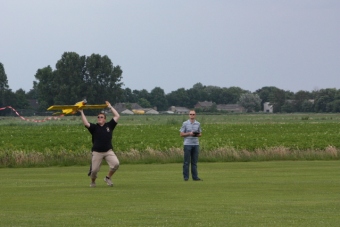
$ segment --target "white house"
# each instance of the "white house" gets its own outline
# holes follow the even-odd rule
[[[147,111],[146,110],[145,114],[159,114],[159,112],[153,109],[151,109]]]
[[[120,113],[122,114],[134,114],[131,110],[127,109],[125,109],[125,110]]]
[[[273,113],[273,105],[270,104],[270,102],[266,102],[263,104],[264,108],[264,112],[269,113]]]
[[[175,113],[176,114],[187,114],[191,111],[187,108],[185,107],[179,107],[171,106],[169,110]]]

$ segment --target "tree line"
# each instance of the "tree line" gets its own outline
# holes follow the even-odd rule
[[[340,112],[340,89],[330,88],[311,91],[311,92],[302,90],[295,93],[290,91],[286,91],[273,86],[265,86],[253,92],[237,87],[229,87],[205,86],[199,82],[193,85],[191,89],[180,88],[167,94],[160,87],[156,87],[149,92],[145,89],[139,90],[132,90],[129,88],[123,88],[123,71],[119,65],[114,66],[109,57],[96,54],[89,56],[81,56],[74,52],[65,52],[57,62],[54,71],[50,65],[37,70],[33,84],[33,88],[27,92],[22,89],[13,92],[9,87],[6,73],[3,65],[0,61],[0,107],[11,106],[18,109],[28,109],[32,108],[28,100],[38,100],[38,111],[45,112],[48,107],[52,105],[72,104],[86,98],[89,103],[103,103],[109,97],[114,97],[109,102],[116,103],[136,103],[145,108],[156,108],[160,111],[168,110],[170,106],[177,106],[191,108],[198,102],[205,101],[212,101],[215,105],[208,111],[213,112],[217,111],[216,104],[239,104],[244,107],[249,112],[263,110],[263,102],[269,102],[273,107],[273,112],[279,113],[282,112],[290,113],[297,112]],[[1,111],[0,115],[4,115],[8,114],[9,110],[5,111]]]

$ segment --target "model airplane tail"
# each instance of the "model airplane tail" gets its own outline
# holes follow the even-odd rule
[[[87,104],[87,100],[85,99],[73,105],[55,105],[51,106],[46,110],[60,110],[63,112],[59,112],[52,114],[55,115],[59,115],[63,114],[65,115],[69,114],[73,114],[77,113],[79,109],[103,109],[107,107],[108,106],[107,104],[91,105],[85,105]]]

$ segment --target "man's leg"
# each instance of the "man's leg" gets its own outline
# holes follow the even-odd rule
[[[94,152],[96,151],[92,152],[92,165],[91,163],[92,168],[90,176],[91,178],[92,183],[91,184],[94,188],[95,186],[95,181],[97,177],[97,173],[99,172],[101,164],[103,158],[103,154],[99,152]]]
[[[105,158],[109,166],[109,170],[107,175],[104,179],[104,180],[109,186],[113,186],[113,184],[111,180],[112,175],[118,170],[120,164],[118,159],[114,152],[111,150],[109,150],[106,155]]]
[[[191,171],[193,180],[197,180],[199,179],[198,174],[197,165],[199,153],[199,147],[198,145],[194,145],[193,147],[192,145],[191,154]]]
[[[188,180],[189,178],[189,167],[191,152],[191,146],[187,145],[184,145],[184,153],[183,170],[183,176],[184,180]]]
[[[92,171],[92,156],[91,159],[91,164],[89,169],[88,176],[90,176]]]

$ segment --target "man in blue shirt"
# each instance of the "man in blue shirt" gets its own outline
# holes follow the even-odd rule
[[[189,115],[189,120],[183,122],[182,126],[180,130],[180,136],[184,138],[184,155],[183,172],[183,176],[185,181],[188,181],[189,177],[189,166],[191,163],[191,171],[192,179],[195,181],[199,181],[203,180],[198,177],[197,165],[199,152],[199,141],[198,137],[201,137],[201,130],[200,123],[195,119],[196,117],[196,113],[194,110],[190,110]]]

